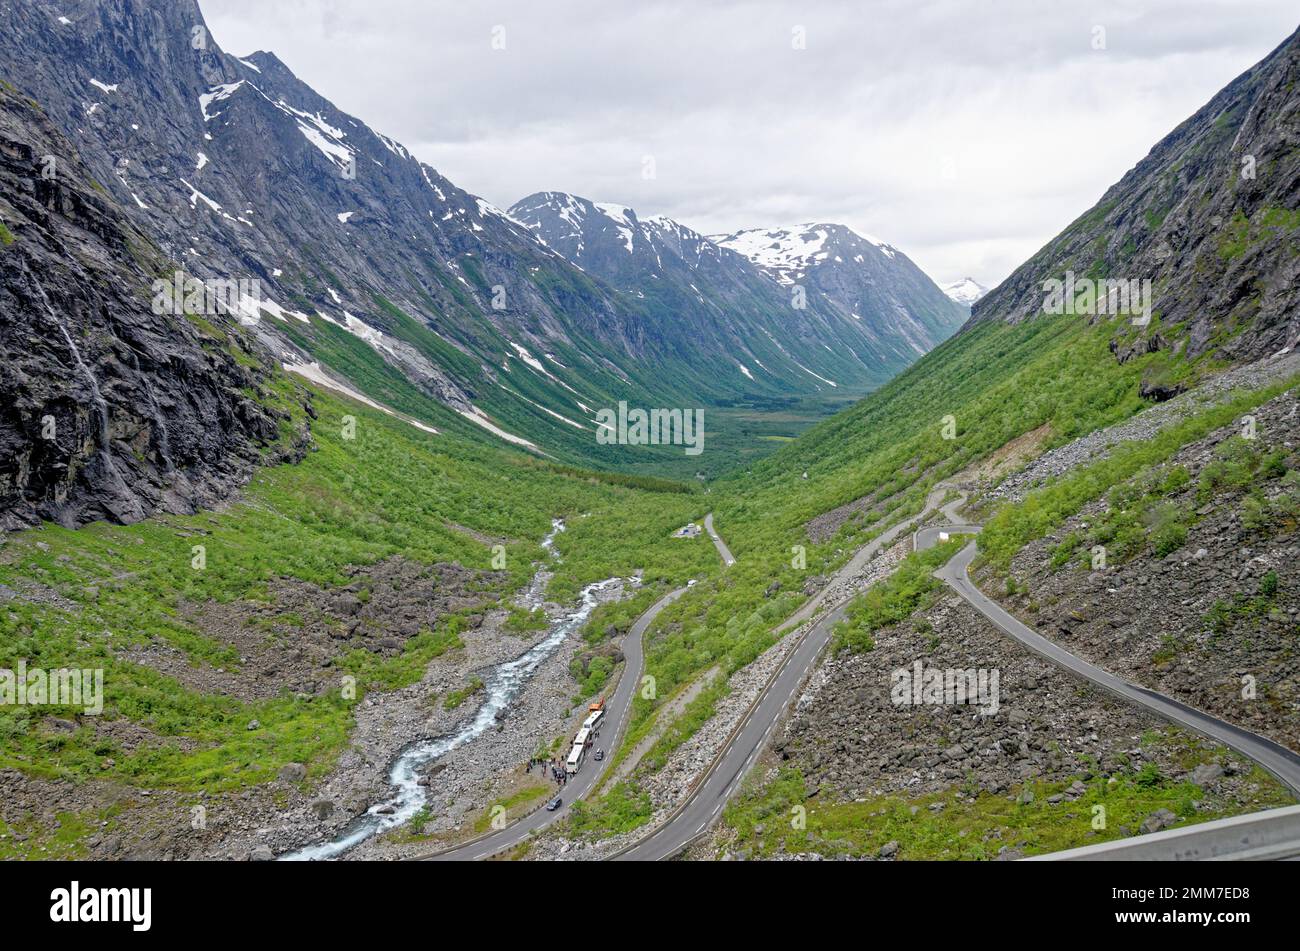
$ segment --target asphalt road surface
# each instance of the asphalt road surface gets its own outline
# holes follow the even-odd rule
[[[704,525],[725,565],[728,566],[735,564],[736,560],[725,543],[719,535],[714,529],[712,513],[708,513],[704,520]]]
[[[644,667],[642,635],[659,613],[689,589],[684,586],[667,594],[641,615],[623,639],[624,669],[614,693],[607,699],[601,733],[593,748],[605,750],[606,758],[599,763],[589,754],[578,772],[563,787],[553,786],[546,802],[559,795],[565,804],[553,813],[539,807],[501,830],[459,846],[425,857],[429,860],[443,861],[483,859],[521,843],[533,833],[567,814],[570,805],[590,792],[610,764],[626,729],[635,693],[639,687]]]
[[[734,735],[695,790],[670,818],[656,830],[617,856],[618,860],[652,861],[671,857],[681,852],[712,825],[765,746],[773,731],[829,641],[834,627],[847,613],[847,599],[813,625],[789,654],[773,679],[741,722]],[[944,493],[932,493],[921,513],[894,526],[870,543],[856,556],[864,563],[932,511]]]
[[[935,574],[1002,631],[1045,658],[1122,698],[1138,704],[1174,723],[1192,730],[1223,744],[1250,758],[1275,776],[1295,792],[1300,795],[1300,755],[1270,740],[1143,687],[1132,684],[1078,657],[1029,628],[980,591],[968,577],[968,568],[976,555],[976,546],[973,541]]]

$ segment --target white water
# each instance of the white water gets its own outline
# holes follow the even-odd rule
[[[91,390],[92,399],[95,406],[98,424],[100,448],[106,449],[108,444],[108,409],[99,387],[97,377],[81,357],[80,351],[63,322],[59,320],[51,308],[50,315],[55,318],[73,357],[76,365],[88,382]]]
[[[543,567],[535,573],[528,588],[523,595],[519,597],[518,603],[530,610],[537,608],[543,603],[543,594],[552,574]],[[562,519],[552,519],[552,531],[543,538],[541,546],[550,559],[557,562],[561,561],[554,548],[554,542],[557,535],[566,530]]]
[[[102,395],[97,378],[92,369],[84,362],[80,351],[62,319],[53,308],[41,283],[25,268],[48,316],[57,324],[68,346],[76,366],[88,382],[96,410],[99,433],[99,448],[105,452],[108,448],[109,416],[107,404]]]
[[[596,593],[620,580],[612,578],[586,586],[582,591],[578,608],[554,623],[549,634],[520,657],[496,666],[485,678],[486,698],[472,719],[451,734],[414,743],[401,752],[389,769],[389,781],[395,792],[394,796],[372,806],[337,838],[283,855],[279,859],[287,861],[323,860],[333,858],[378,834],[407,823],[426,803],[426,792],[418,783],[423,768],[448,753],[474,740],[495,724],[537,669],[566,639],[580,628],[598,604]],[[564,529],[563,521],[557,519],[541,545],[553,556],[554,536]],[[529,590],[530,595],[547,574],[543,566],[535,575]],[[379,812],[390,807],[391,812]]]
[[[63,320],[53,308],[41,283],[27,270],[47,314],[58,326],[70,351],[77,369],[81,372],[90,387],[92,399],[95,408],[98,436],[97,452],[102,454],[105,467],[109,475],[117,482],[117,486],[125,494],[127,490],[110,452],[109,431],[109,409],[100,389],[99,382],[93,370],[84,360],[77,345]]]

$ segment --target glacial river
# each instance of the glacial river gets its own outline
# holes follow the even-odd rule
[[[425,806],[427,795],[419,780],[425,767],[450,752],[472,741],[494,726],[542,663],[585,623],[599,602],[597,593],[620,580],[613,577],[582,589],[578,608],[554,621],[546,637],[516,659],[499,664],[484,676],[485,698],[471,719],[450,734],[413,743],[400,753],[389,768],[389,782],[394,795],[373,805],[334,839],[302,848],[278,857],[285,861],[327,860],[336,857],[376,835],[405,824]],[[544,565],[535,575],[523,600],[531,606],[539,602],[547,577],[547,569]],[[553,558],[555,535],[564,530],[563,522],[557,519],[541,544]]]

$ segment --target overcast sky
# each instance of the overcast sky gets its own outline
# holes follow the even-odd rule
[[[270,50],[327,99],[408,147],[460,186],[503,207],[536,190],[560,190],[670,216],[705,233],[810,221],[838,221],[892,242],[941,283],[968,275],[993,285],[1092,204],[1161,137],[1285,39],[1300,23],[1295,0],[870,0],[791,3],[747,0],[200,0],[214,36],[229,53]]]

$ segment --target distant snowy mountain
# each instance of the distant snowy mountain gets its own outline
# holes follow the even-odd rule
[[[718,239],[708,238],[665,215],[642,217],[626,206],[599,202],[561,192],[539,192],[512,205],[509,216],[531,228],[546,245],[589,273],[633,297],[646,314],[646,332],[669,338],[693,362],[718,366],[723,377],[739,374],[747,392],[876,386],[937,344],[965,320],[966,312],[954,305],[896,248],[836,225],[809,225],[771,231],[748,231]]]
[[[749,229],[710,238],[722,248],[740,253],[782,285],[801,287],[808,300],[817,302],[868,326],[872,335],[902,340],[917,353],[924,353],[954,332],[967,318],[968,312],[945,295],[897,246],[837,223],[808,223],[788,227]]]
[[[844,226],[810,223],[785,228],[744,230],[728,235],[711,236],[716,243],[743,255],[774,274],[784,284],[796,283],[813,267],[828,261],[847,244],[864,243],[892,260],[897,253],[897,249],[877,238],[856,232]],[[855,254],[854,263],[864,263]]]
[[[693,366],[707,368],[717,383],[728,382],[749,395],[829,392],[841,387],[862,390],[877,386],[919,356],[908,349],[865,339],[859,326],[824,306],[795,310],[789,292],[741,254],[723,248],[683,224],[662,215],[640,217],[633,208],[559,192],[537,192],[509,208],[511,218],[529,227],[546,246],[620,292],[627,305],[643,315],[642,330],[648,339],[662,341]]]
[[[965,277],[957,281],[940,286],[944,293],[959,304],[969,307],[989,292],[990,290],[969,277]]]
[[[749,264],[739,256],[726,251],[684,225],[660,215],[640,218],[632,208],[613,203],[598,202],[566,193],[549,191],[530,195],[509,208],[511,218],[531,228],[546,245],[570,261],[622,289],[638,285],[650,274],[666,276],[716,267],[746,268]]]

